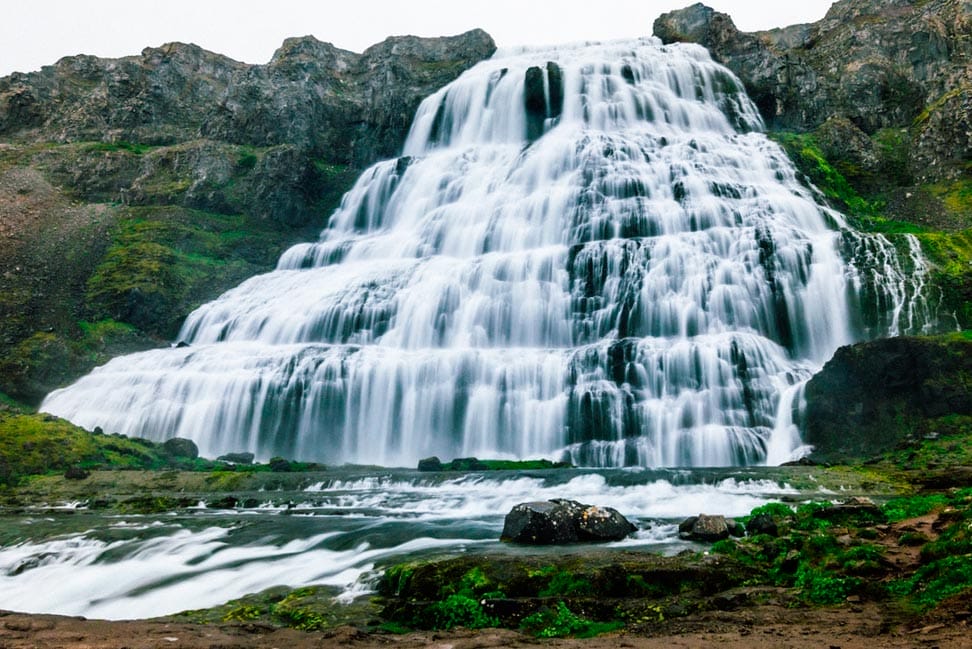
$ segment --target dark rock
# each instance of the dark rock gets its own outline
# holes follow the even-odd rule
[[[243,464],[248,465],[253,463],[255,457],[253,453],[247,452],[235,452],[222,455],[217,458],[218,461],[228,462],[236,464]]]
[[[705,542],[713,542],[725,539],[731,535],[736,536],[743,536],[746,529],[734,520],[727,520],[723,515],[713,515],[701,514],[686,519],[680,524],[678,529],[679,537],[684,539]]]
[[[234,509],[238,506],[239,502],[237,498],[233,496],[225,496],[214,501],[207,503],[207,507],[215,509]]]
[[[443,470],[443,465],[440,459],[436,455],[431,457],[422,459],[418,462],[417,470],[422,471],[431,472]]]
[[[470,457],[468,458],[455,458],[449,465],[449,469],[455,471],[478,471],[487,470],[488,466],[475,457]]]
[[[579,540],[569,509],[553,501],[536,501],[516,505],[506,516],[501,540],[524,544],[540,545],[573,543]]]
[[[269,460],[268,464],[272,472],[288,472],[292,471],[292,467],[291,462],[281,457],[274,457]]]
[[[191,440],[184,438],[175,437],[165,441],[162,446],[164,451],[172,457],[194,459],[198,457],[199,453],[197,445]]]
[[[90,473],[80,467],[72,466],[67,469],[64,473],[64,478],[70,480],[81,480],[85,479],[89,477]]]
[[[820,462],[857,461],[893,449],[918,431],[926,421],[948,414],[972,415],[972,392],[966,386],[966,377],[972,374],[972,341],[942,337],[900,337],[841,347],[819,373],[807,383],[806,394],[805,441],[815,447],[810,459]]]
[[[618,541],[637,531],[637,528],[615,509],[607,507],[590,506],[581,511],[577,521],[578,535],[581,540],[590,541]]]
[[[613,508],[603,508],[563,499],[557,500],[522,503],[514,507],[506,517],[500,540],[533,545],[564,544],[578,542],[593,542],[621,540],[638,529]]]
[[[885,516],[881,510],[871,499],[864,497],[853,497],[845,501],[813,511],[813,517],[828,520],[857,517],[862,515],[874,520],[881,521],[885,521]]]
[[[759,514],[750,518],[746,526],[747,533],[752,536],[764,534],[775,537],[778,536],[778,525],[772,516],[767,514]]]

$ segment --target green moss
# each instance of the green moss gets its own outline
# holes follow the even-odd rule
[[[85,150],[95,152],[124,152],[131,153],[135,155],[141,155],[151,150],[156,147],[148,145],[135,143],[124,141],[118,142],[96,142],[83,145]]]
[[[844,174],[826,159],[813,134],[785,132],[770,133],[771,138],[781,145],[796,165],[823,194],[830,201],[837,207],[851,216],[873,218],[879,215],[883,206],[881,202],[864,198],[858,192],[848,181]]]
[[[548,638],[572,636],[580,638],[589,638],[616,630],[624,626],[621,621],[595,622],[578,615],[571,611],[563,601],[559,601],[553,609],[545,608],[523,619],[521,629],[542,638]]]
[[[177,208],[131,208],[123,212],[112,234],[113,242],[102,261],[88,280],[86,295],[90,314],[98,319],[107,318],[133,325],[150,334],[166,338],[172,337],[187,314],[219,290],[229,288],[245,278],[270,267],[283,248],[285,236],[264,224],[253,222],[245,216],[230,216]]]
[[[454,594],[439,602],[435,602],[424,611],[424,619],[420,620],[420,626],[435,629],[449,629],[459,626],[471,629],[494,627],[499,625],[499,620],[486,614],[480,602],[466,595],[460,594]]]
[[[895,498],[890,500],[881,507],[890,522],[894,522],[925,515],[936,509],[944,507],[948,499],[942,494],[929,494]]]
[[[68,422],[46,414],[29,414],[11,415],[0,412],[0,463],[4,468],[0,481],[11,485],[24,476],[63,471],[72,465],[84,468],[158,468],[166,465],[167,459],[158,446],[143,440],[134,440],[126,437],[91,433]]]

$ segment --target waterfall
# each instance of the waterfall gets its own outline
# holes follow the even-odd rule
[[[920,329],[928,317],[920,296],[924,267],[915,241],[907,264],[886,238],[856,233],[805,186],[781,149],[762,134],[762,121],[739,81],[698,46],[647,40],[504,52],[476,66],[420,104],[401,157],[376,164],[361,175],[316,241],[286,250],[275,271],[252,278],[190,314],[179,336],[190,345],[120,357],[46,399],[41,409],[84,426],[159,440],[178,435],[195,440],[205,455],[241,450],[327,462],[410,466],[424,456],[552,457],[592,466],[722,466],[785,461],[801,450],[792,410],[801,402],[801,387],[840,345],[867,337]]]

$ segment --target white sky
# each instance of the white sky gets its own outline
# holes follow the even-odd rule
[[[479,26],[489,32],[500,46],[546,44],[587,40],[601,40],[651,35],[653,19],[664,12],[692,4],[693,0],[275,0],[17,0],[3,3],[0,25],[0,75],[36,70],[65,56],[83,53],[106,57],[120,57],[139,53],[145,46],[158,46],[171,41],[191,42],[248,63],[266,63],[285,37],[309,34],[340,47],[358,52],[390,35],[413,34],[424,36],[453,35]],[[705,0],[705,4],[731,15],[739,29],[750,31],[822,19],[833,0]]]

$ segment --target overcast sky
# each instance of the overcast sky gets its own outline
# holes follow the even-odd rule
[[[158,46],[171,41],[190,42],[248,63],[266,63],[285,37],[309,34],[340,47],[358,52],[390,35],[413,34],[424,36],[451,35],[479,26],[491,34],[500,46],[526,45],[623,38],[650,35],[653,21],[662,12],[692,4],[689,0],[218,0],[20,0],[4,4],[0,26],[0,75],[36,70],[65,56],[82,53],[114,58],[139,53],[145,46]],[[731,15],[739,28],[749,31],[818,20],[827,12],[832,0],[767,1],[763,0],[708,0],[704,3]]]

